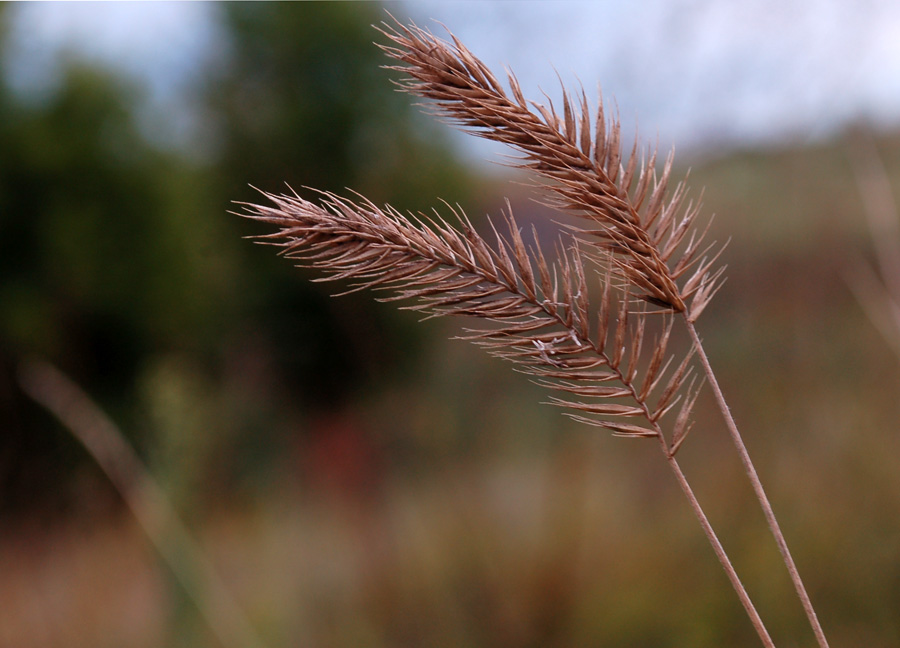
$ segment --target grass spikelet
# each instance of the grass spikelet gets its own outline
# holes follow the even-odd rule
[[[505,89],[491,71],[452,34],[447,42],[414,25],[391,24],[378,29],[389,42],[380,46],[404,75],[400,88],[429,101],[431,110],[479,136],[507,144],[521,154],[516,163],[531,171],[556,208],[581,217],[564,231],[556,261],[549,263],[537,240],[525,241],[508,207],[500,227],[491,222],[493,242],[477,233],[462,210],[448,206],[450,218],[405,215],[389,206],[380,207],[360,195],[349,198],[320,192],[317,200],[262,192],[267,202],[245,205],[241,215],[275,227],[275,231],[255,237],[258,242],[276,246],[289,261],[323,272],[321,279],[349,282],[348,292],[371,288],[381,301],[396,301],[426,317],[461,316],[474,323],[464,337],[514,365],[550,392],[547,403],[564,408],[572,419],[629,438],[655,440],[764,646],[775,646],[675,457],[693,426],[692,411],[703,385],[708,385],[756,495],[820,648],[828,645],[771,506],[713,372],[694,324],[722,284],[725,268],[717,266],[722,249],[703,241],[708,230],[697,228],[698,204],[686,202],[686,183],[672,184],[673,157],[670,153],[658,174],[656,150],[641,151],[637,140],[624,155],[619,122],[607,118],[602,102],[591,112],[583,90],[574,100],[563,90],[561,116],[552,105],[528,101],[511,71]],[[693,344],[680,359],[668,350],[675,321],[684,326]],[[666,321],[654,337],[647,321],[661,310]]]
[[[698,209],[680,209],[684,193],[683,184],[667,199],[673,161],[670,154],[659,177],[655,171],[657,152],[650,150],[645,163],[639,162],[640,151],[636,140],[625,165],[618,120],[607,121],[601,100],[593,116],[583,91],[575,103],[564,90],[562,119],[553,108],[525,100],[513,74],[508,74],[509,93],[480,61],[455,37],[448,43],[422,28],[399,25],[383,25],[381,30],[393,44],[381,48],[400,65],[391,66],[406,76],[400,84],[404,91],[433,101],[431,108],[474,134],[509,145],[521,153],[518,164],[535,172],[537,177],[550,181],[549,190],[556,196],[555,205],[590,221],[590,226],[578,232],[597,246],[612,252],[615,269],[630,283],[640,289],[638,296],[659,307],[679,313],[687,311],[691,295],[702,295],[692,305],[694,320],[713,294],[718,275],[703,263],[703,269],[689,286],[678,284],[700,245],[699,239],[678,254],[684,236],[692,228]]]

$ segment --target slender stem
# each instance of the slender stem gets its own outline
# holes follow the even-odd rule
[[[247,617],[218,574],[212,562],[178,516],[161,486],[155,481],[123,434],[98,406],[74,383],[53,366],[43,361],[27,361],[20,369],[20,385],[28,395],[56,416],[97,462],[128,505],[149,538],[192,599],[222,645],[229,648],[263,648],[264,644]]]
[[[693,323],[685,316],[688,330],[720,410],[750,482],[763,511],[765,518],[778,547],[805,612],[813,630],[820,648],[828,648],[828,642],[790,552],[785,539],[742,438],[725,400]]]
[[[742,604],[763,644],[767,648],[776,648],[759,615],[708,519],[674,456],[668,450],[665,439],[660,434],[659,438],[667,461],[699,522],[720,563],[723,567]]]

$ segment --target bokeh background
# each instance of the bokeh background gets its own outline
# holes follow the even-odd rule
[[[701,332],[833,646],[900,646],[900,332],[891,320],[891,246],[898,241],[893,196],[900,196],[900,12],[892,2],[753,1],[737,3],[692,2],[503,2],[1,5],[0,27],[0,647],[386,646],[737,646],[758,640],[653,444],[613,438],[563,418],[525,378],[457,339],[460,322],[426,322],[361,294],[335,299],[314,278],[246,239],[260,229],[229,213],[235,202],[293,185],[361,194],[416,212],[458,201],[475,220],[497,213],[508,196],[522,221],[547,218],[508,168],[483,162],[503,154],[421,114],[409,97],[395,92],[372,26],[390,13],[440,30],[439,19],[496,69],[512,66],[530,96],[558,97],[558,79],[601,89],[629,132],[678,151],[678,162],[727,247],[728,282],[700,321]],[[809,646],[813,639],[711,402],[701,399],[695,429],[679,456],[779,646]],[[122,496],[70,430],[24,392],[22,369],[35,360],[53,363],[111,418],[197,543],[193,546],[164,523],[149,537]],[[228,621],[202,611],[229,594],[252,631],[232,633]],[[136,473],[134,498],[149,501]],[[222,580],[205,580],[207,560]]]

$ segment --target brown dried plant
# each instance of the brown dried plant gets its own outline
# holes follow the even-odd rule
[[[893,193],[890,176],[876,145],[869,136],[860,133],[848,148],[848,154],[861,200],[875,254],[874,265],[860,258],[847,269],[845,277],[852,291],[872,323],[900,358],[900,222],[898,205]]]
[[[505,228],[492,227],[494,245],[477,233],[462,210],[450,208],[455,225],[438,215],[412,217],[357,196],[353,200],[324,192],[316,203],[295,193],[280,195],[263,192],[272,204],[245,204],[244,216],[276,226],[277,231],[256,237],[299,265],[325,271],[323,279],[350,281],[348,292],[370,288],[385,294],[380,300],[408,302],[405,307],[433,316],[461,315],[484,324],[468,331],[467,338],[508,360],[558,395],[549,399],[578,421],[608,429],[618,436],[655,439],[765,647],[775,645],[675,458],[691,426],[691,412],[700,387],[692,376],[695,360],[712,390],[820,646],[828,645],[775,517],[704,352],[694,324],[720,286],[723,269],[715,267],[719,253],[696,225],[698,206],[686,202],[686,184],[679,182],[669,196],[672,155],[657,175],[657,152],[648,150],[641,164],[637,141],[624,157],[618,120],[607,121],[602,104],[593,113],[582,90],[576,105],[564,91],[561,116],[552,108],[525,99],[513,74],[508,74],[508,93],[487,67],[453,36],[450,43],[417,26],[396,24],[379,28],[391,43],[381,47],[405,75],[401,89],[428,100],[430,109],[480,136],[505,143],[523,154],[514,163],[531,170],[555,207],[581,217],[583,225],[571,227],[551,263],[536,239],[525,241],[510,211],[504,213]],[[673,326],[679,319],[687,329],[693,346],[683,358],[673,358],[668,349]],[[651,337],[648,317],[665,317],[661,332]]]

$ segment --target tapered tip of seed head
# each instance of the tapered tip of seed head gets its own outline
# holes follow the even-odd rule
[[[657,154],[652,148],[644,158],[636,139],[629,156],[623,149],[617,106],[607,116],[601,100],[595,112],[590,112],[582,88],[579,100],[570,100],[564,89],[560,114],[549,99],[546,106],[525,99],[511,71],[508,75],[509,90],[504,89],[487,67],[450,32],[449,42],[412,23],[404,25],[389,13],[391,22],[375,27],[391,41],[381,48],[399,65],[391,66],[407,75],[399,84],[404,91],[431,100],[426,108],[473,134],[509,145],[523,156],[510,158],[510,163],[531,169],[555,198],[553,207],[578,214],[591,223],[590,234],[582,237],[617,257],[614,268],[624,281],[634,284],[647,303],[676,313],[699,312],[714,292],[703,277],[712,275],[707,266],[691,287],[684,287],[684,271],[697,251],[693,237],[687,247],[680,242],[687,232],[693,236],[696,208],[680,209],[685,190],[683,181],[669,197],[668,187],[674,159],[674,148],[668,154],[660,174],[655,167]]]

